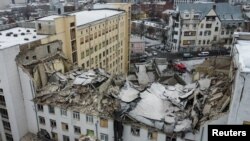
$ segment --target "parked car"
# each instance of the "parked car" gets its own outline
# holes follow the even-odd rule
[[[153,54],[155,57],[157,54],[157,52],[154,51]]]
[[[154,55],[152,53],[148,53],[149,58],[150,57]]]
[[[190,53],[183,53],[183,58],[192,58],[194,56]]]
[[[209,52],[201,52],[197,54],[199,55],[198,56],[202,57],[210,55],[209,54]]]
[[[181,73],[185,73],[186,71],[186,66],[182,63],[174,63],[173,66],[174,70],[180,72]]]

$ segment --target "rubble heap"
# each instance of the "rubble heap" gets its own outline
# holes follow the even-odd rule
[[[230,102],[231,94],[231,79],[229,74],[231,60],[227,58],[225,62],[220,64],[224,66],[222,67],[217,63],[214,67],[214,57],[213,60],[206,60],[201,66],[203,67],[203,71],[198,70],[193,74],[199,73],[199,79],[190,84],[183,85],[179,84],[171,85],[165,85],[155,82],[149,85],[146,89],[142,89],[131,82],[127,81],[120,91],[116,90],[112,90],[111,93],[115,97],[120,100],[121,107],[119,111],[121,117],[126,117],[124,121],[130,123],[141,124],[152,127],[170,134],[175,133],[191,132],[197,129],[207,121],[217,118],[228,111],[228,106]],[[210,71],[206,71],[211,67]],[[200,66],[196,67],[200,69]]]
[[[109,98],[104,96],[103,93],[107,89],[105,86],[109,81],[110,75],[101,69],[96,69],[92,70],[87,71],[81,70],[72,71],[65,74],[56,73],[49,78],[51,80],[46,86],[39,90],[37,90],[37,94],[34,100],[37,103],[58,106],[67,109],[77,110],[84,113],[94,115],[108,116],[111,117],[116,106],[115,101]]]

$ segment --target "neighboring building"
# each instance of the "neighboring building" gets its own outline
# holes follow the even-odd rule
[[[232,36],[235,31],[242,31],[242,27],[244,26],[244,21],[241,10],[240,6],[233,6],[227,3],[215,3],[217,4],[209,3],[198,3],[194,4],[181,4],[177,6],[177,10],[178,14],[174,14],[173,20],[173,25],[174,29],[173,34],[173,39],[172,50],[176,52],[179,51],[191,51],[217,49],[220,47],[230,48],[232,41]]]
[[[233,91],[233,96],[231,102],[229,116],[228,120],[228,124],[248,124],[249,126],[250,119],[249,115],[250,111],[250,109],[245,108],[249,106],[249,101],[250,97],[249,92],[250,86],[249,88],[250,78],[250,65],[249,61],[250,57],[249,58],[250,47],[249,49],[250,41],[250,33],[248,32],[236,32],[234,35],[234,45],[232,51],[232,55],[234,59],[235,68],[235,77]]]
[[[37,33],[43,35],[48,35],[48,38],[42,40],[42,43],[48,43],[55,40],[61,40],[63,43],[63,50],[66,55],[73,63],[86,69],[99,67],[104,68],[109,72],[114,73],[122,73],[126,74],[128,69],[128,65],[129,41],[128,37],[130,36],[130,19],[126,18],[130,15],[128,13],[122,10],[101,9],[99,10],[95,10],[83,11],[74,13],[67,15],[58,15],[50,16],[39,19],[36,21]]]
[[[40,42],[41,39],[47,37],[44,35],[37,35],[34,29],[18,27],[14,28],[8,30],[0,31],[0,67],[1,65],[0,72],[0,94],[1,104],[0,108],[1,114],[0,121],[1,125],[0,126],[1,136],[0,140],[5,141],[12,141],[19,140],[23,136],[29,131],[28,125],[29,123],[27,119],[28,115],[33,113],[26,113],[26,108],[24,102],[23,90],[20,77],[18,70],[17,64],[15,60],[20,50],[19,44],[24,44],[30,46],[35,45]],[[33,57],[31,55],[30,59]],[[29,85],[31,84],[26,84]]]
[[[191,4],[197,2],[210,2],[213,0],[173,0],[174,2],[174,7],[175,7],[180,4]]]
[[[132,36],[130,40],[131,44],[130,47],[131,45],[131,55],[142,54],[146,53],[145,52],[145,48],[146,44],[145,40],[144,40],[139,37],[134,37]]]

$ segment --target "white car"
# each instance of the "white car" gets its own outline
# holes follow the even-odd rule
[[[154,55],[152,53],[148,53],[149,58],[150,57]]]
[[[156,56],[157,54],[157,52],[153,52],[153,55]]]

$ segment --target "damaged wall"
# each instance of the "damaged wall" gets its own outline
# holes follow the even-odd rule
[[[40,44],[32,47],[23,45],[24,46],[20,46],[20,52],[18,56],[17,57],[19,62],[20,62],[24,65],[28,65],[33,63],[34,61],[43,59],[44,58],[48,57],[57,53],[57,52],[62,50],[62,42],[60,41],[56,41],[43,45]]]

